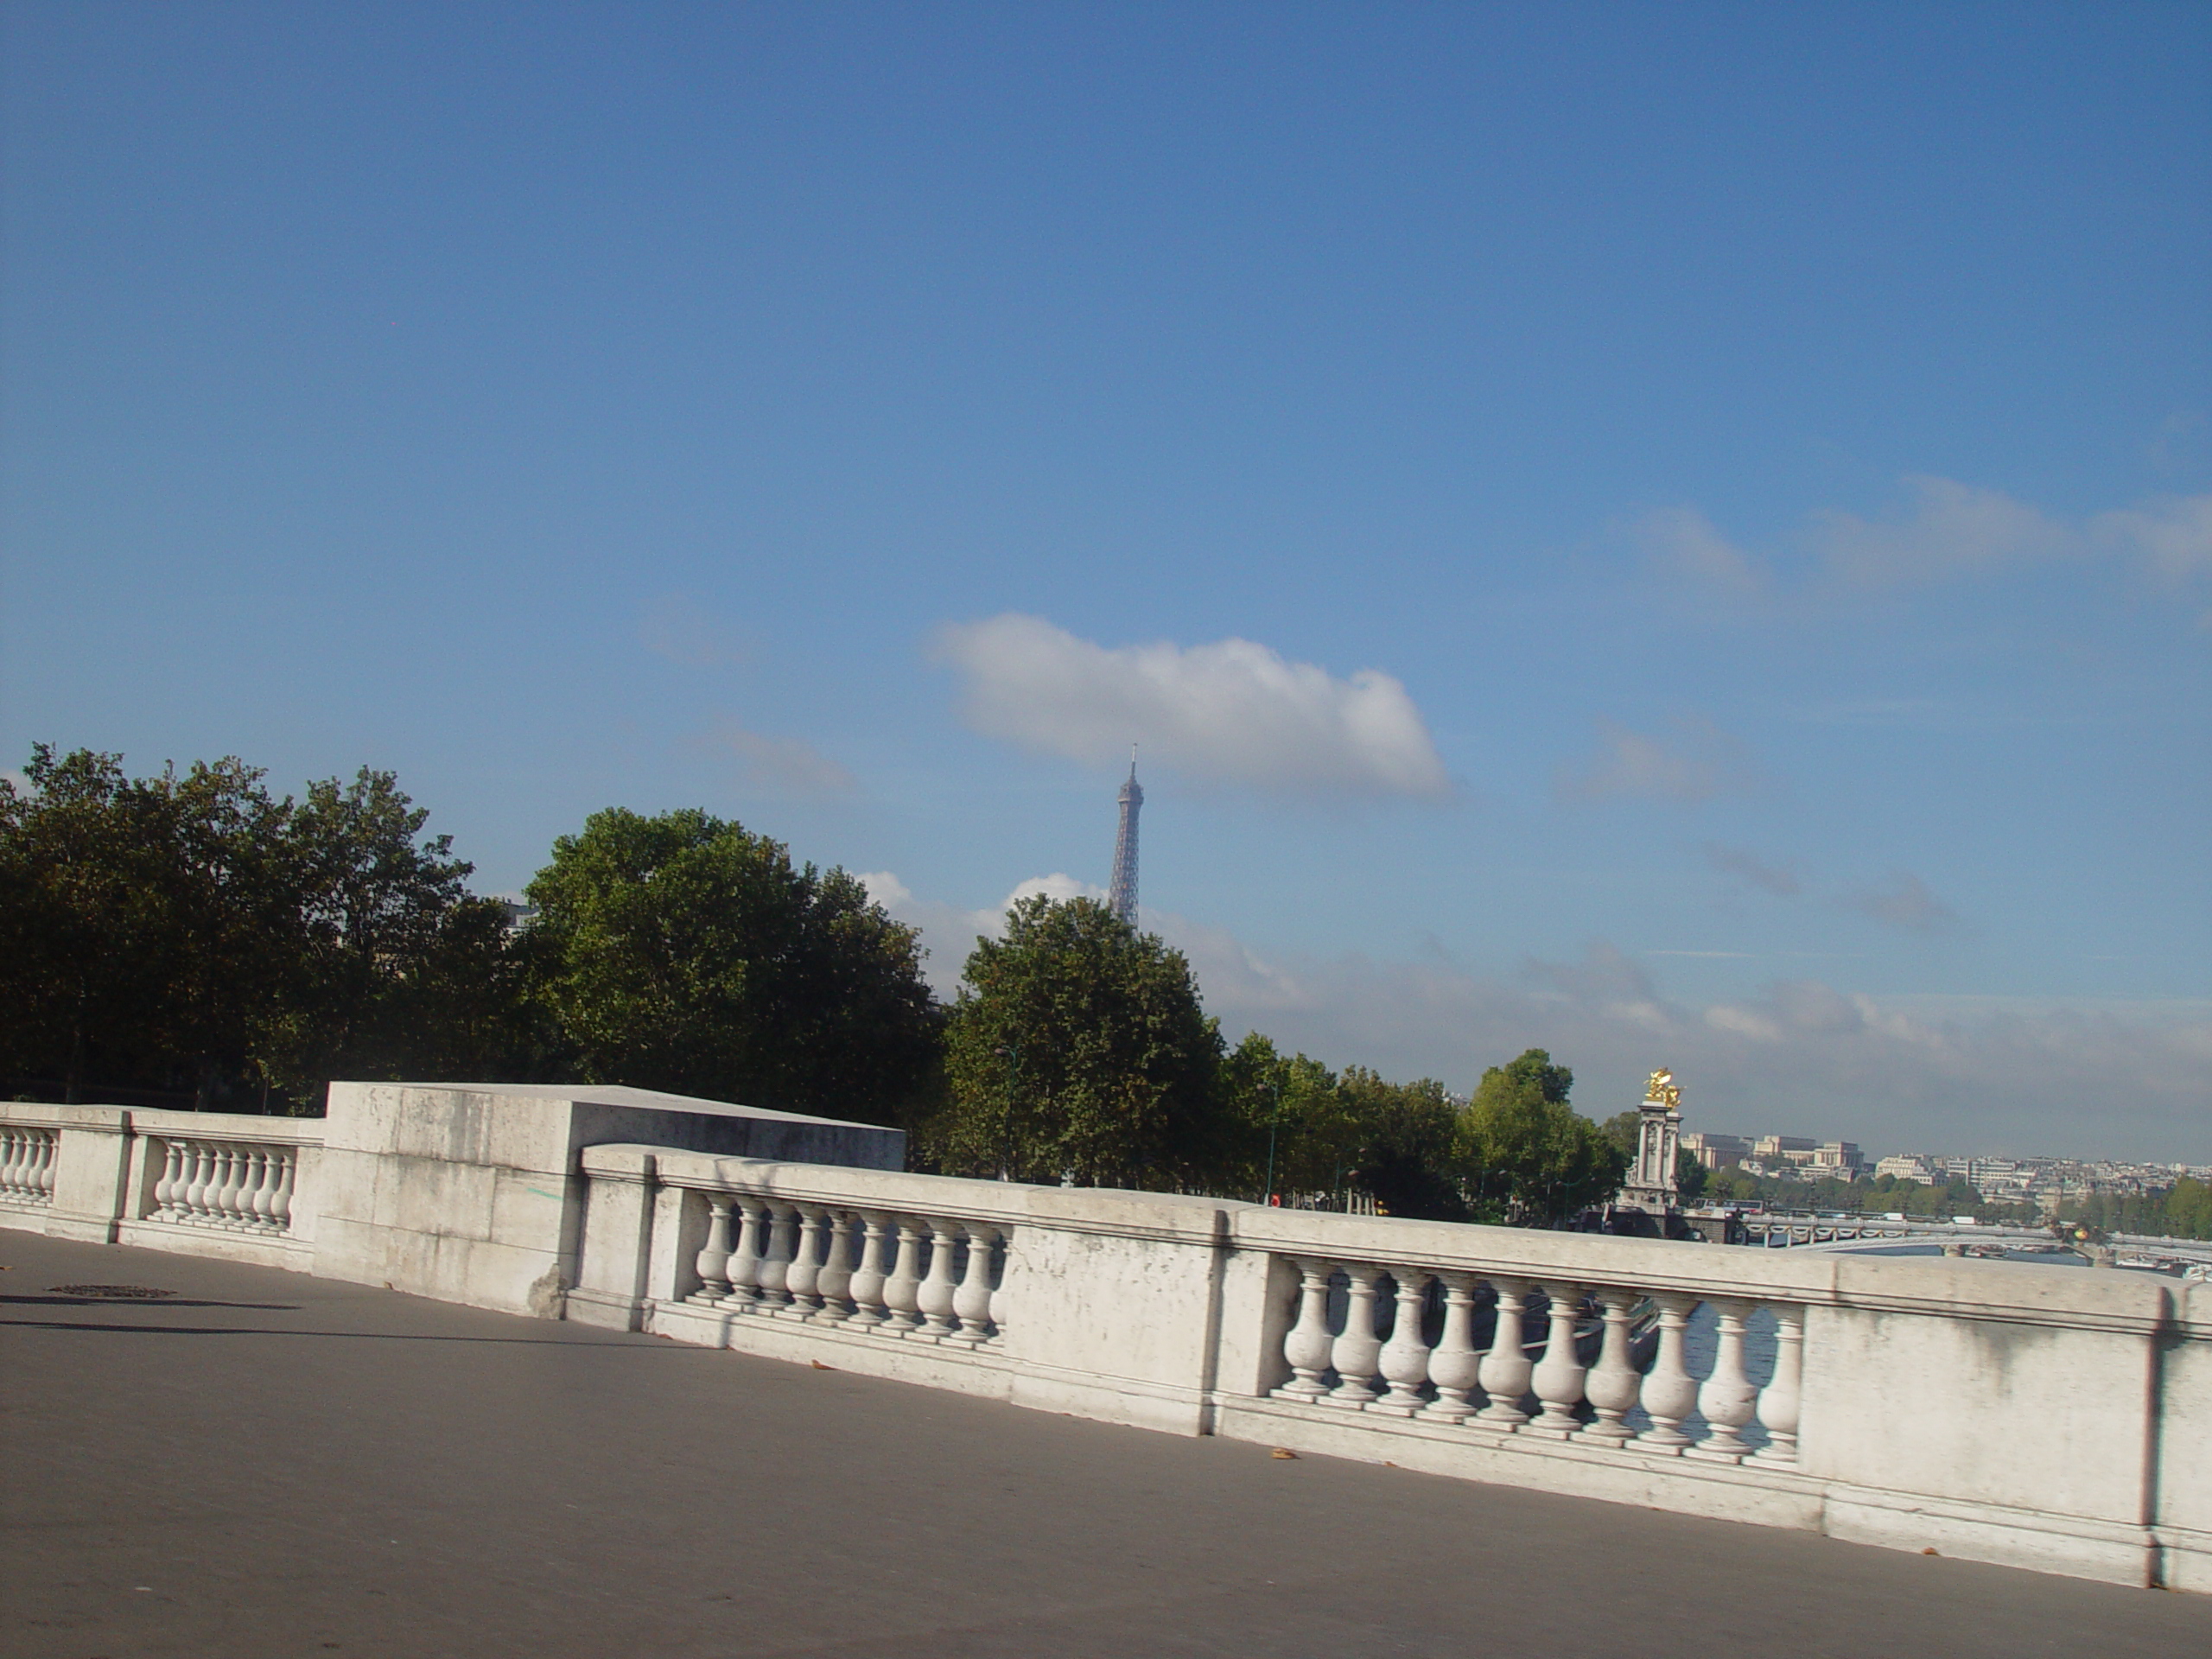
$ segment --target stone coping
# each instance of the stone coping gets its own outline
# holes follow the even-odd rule
[[[1630,1282],[1646,1291],[1678,1291],[1711,1300],[1738,1295],[1845,1307],[2127,1333],[2212,1327],[2212,1288],[2120,1269],[2064,1271],[2030,1263],[1754,1250],[1703,1243],[1288,1210],[1234,1200],[1099,1188],[1070,1188],[716,1156],[633,1144],[606,1144],[582,1150],[587,1173],[701,1190],[949,1215],[1000,1224],[1159,1239],[1247,1250],[1561,1281]]]

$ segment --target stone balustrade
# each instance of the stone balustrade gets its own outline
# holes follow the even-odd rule
[[[91,1108],[0,1105],[0,1224],[280,1265],[1120,1422],[2114,1580],[2212,1592],[2212,1286],[2134,1271],[1610,1237],[1302,1211],[1175,1195],[1039,1186],[906,1173],[894,1132],[626,1091],[345,1084],[327,1123]]]
[[[299,1157],[297,1147],[172,1136],[157,1137],[162,1168],[155,1183],[153,1219],[170,1224],[282,1236],[289,1232],[291,1198],[296,1186]]]
[[[0,1123],[0,1204],[53,1204],[53,1157],[60,1141],[59,1133],[29,1123]]]
[[[54,1128],[28,1125],[0,1124],[0,1203],[29,1205],[47,1205],[52,1202],[58,1134]]]
[[[1798,1303],[1725,1295],[1707,1301],[1717,1332],[1707,1376],[1693,1377],[1687,1363],[1688,1333],[1700,1299],[1683,1293],[1557,1275],[1540,1282],[1529,1277],[1300,1255],[1290,1259],[1300,1277],[1297,1315],[1281,1344],[1289,1380],[1269,1391],[1273,1399],[1415,1420],[1484,1436],[1522,1435],[1715,1462],[1796,1464],[1805,1311]],[[1745,1365],[1748,1320],[1764,1308],[1774,1326],[1774,1363],[1769,1376],[1755,1384]],[[1743,1438],[1755,1422],[1763,1447]]]

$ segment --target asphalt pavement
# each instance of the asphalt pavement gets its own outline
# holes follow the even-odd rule
[[[1366,1656],[1760,1656],[1760,1659],[2212,1655],[2212,1599],[2119,1587],[1313,1457],[1277,1460],[1265,1446],[1115,1427],[829,1370],[464,1308],[297,1274],[0,1230],[0,1651],[12,1659],[120,1659],[137,1656],[676,1659],[777,1656],[1355,1659]],[[85,1284],[172,1291],[144,1300],[71,1294]]]

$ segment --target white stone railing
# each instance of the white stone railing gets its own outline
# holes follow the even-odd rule
[[[289,1232],[292,1199],[298,1177],[299,1153],[297,1147],[161,1135],[157,1146],[163,1163],[154,1186],[152,1219],[175,1224],[280,1236]]]
[[[138,1245],[302,1269],[312,1261],[316,1209],[315,1176],[324,1127],[321,1121],[99,1106],[65,1106],[0,1103],[0,1207],[29,1205],[0,1225],[30,1226],[58,1236]]]
[[[1768,1464],[1795,1465],[1805,1310],[1797,1303],[1726,1296],[1710,1300],[1718,1334],[1708,1376],[1693,1377],[1686,1363],[1687,1334],[1700,1299],[1683,1293],[1554,1275],[1541,1282],[1522,1276],[1303,1256],[1290,1258],[1300,1276],[1299,1312],[1281,1350],[1291,1379],[1270,1390],[1269,1398],[1422,1421],[1485,1437],[1513,1434],[1726,1464],[1755,1454]],[[1755,1385],[1745,1366],[1748,1317],[1764,1306],[1775,1323],[1775,1361],[1770,1377]],[[1765,1443],[1757,1449],[1742,1437],[1756,1419]]]
[[[53,1198],[58,1135],[52,1128],[0,1123],[0,1202],[28,1205],[48,1205]]]
[[[1904,1259],[1453,1225],[1142,1193],[1038,1187],[612,1145],[584,1147],[585,1237],[567,1317],[801,1363],[810,1362],[1114,1421],[1392,1463],[1400,1466],[2125,1581],[2212,1588],[2212,1294],[2160,1275],[1929,1257]]]
[[[881,1339],[906,1339],[978,1348],[1002,1336],[1007,1313],[1002,1280],[1006,1230],[977,1219],[771,1199],[741,1192],[708,1195],[709,1233],[693,1263],[701,1286],[685,1297],[686,1303],[743,1315],[791,1319]]]
[[[897,1132],[629,1090],[334,1084],[327,1122],[0,1103],[0,1170],[45,1203],[0,1197],[0,1226],[236,1259],[923,1384],[1077,1415],[2088,1576],[2212,1591],[2212,1286],[2134,1271],[1574,1235],[1287,1209],[1178,1195],[1036,1186],[903,1173]]]

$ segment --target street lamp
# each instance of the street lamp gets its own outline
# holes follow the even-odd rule
[[[1275,1201],[1274,1181],[1275,1161],[1277,1130],[1280,1120],[1281,1088],[1280,1077],[1271,1079],[1270,1085],[1274,1100],[1274,1109],[1271,1116],[1265,1185],[1266,1202],[1272,1205]]]
[[[995,1052],[1009,1060],[1010,1069],[1006,1103],[1001,1125],[1001,1168],[1000,1179],[1002,1182],[1011,1181],[1012,1123],[1018,1086],[1020,1046],[1018,1040],[1010,1040],[998,1046]]]

